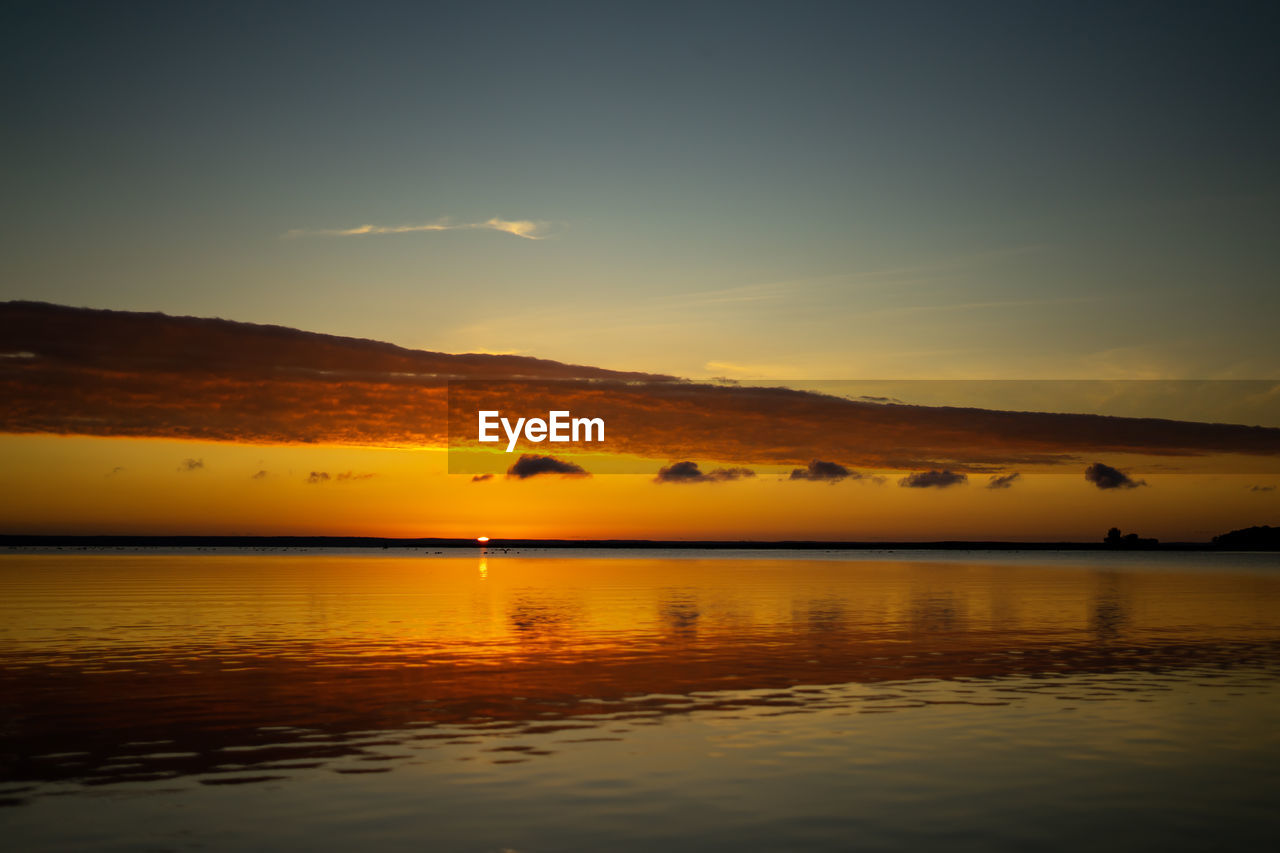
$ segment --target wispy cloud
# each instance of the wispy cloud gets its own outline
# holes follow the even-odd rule
[[[990,477],[986,488],[994,490],[1011,488],[1014,481],[1019,479],[1021,475],[1018,471],[1003,475],[993,475]]]
[[[973,311],[994,309],[1050,306],[1095,303],[1103,301],[1102,296],[1084,296],[1080,297],[1056,297],[1032,299],[972,301],[963,303],[927,304],[918,304],[870,309],[860,312],[860,318],[865,319],[872,317],[881,317],[930,313]]]
[[[532,240],[541,240],[549,236],[550,224],[544,221],[526,220],[507,220],[494,217],[481,222],[458,223],[446,218],[423,224],[391,225],[387,226],[368,224],[342,229],[292,229],[285,236],[291,238],[312,236],[341,237],[469,230],[493,230]]]
[[[707,291],[697,291],[671,295],[660,300],[670,308],[685,308],[689,309],[739,303],[748,303],[784,299],[797,285],[792,282],[769,282],[744,285]]]
[[[340,483],[354,481],[365,480],[375,477],[377,474],[348,471],[338,473],[334,475],[324,471],[312,471],[304,482],[315,485],[327,483],[332,480]],[[266,476],[266,471],[261,471],[258,475],[254,475],[254,480],[262,476]]]
[[[715,374],[717,379],[775,379],[788,378],[802,372],[793,368],[789,368],[783,365],[758,363],[747,364],[724,361],[708,361],[705,365],[706,370]]]

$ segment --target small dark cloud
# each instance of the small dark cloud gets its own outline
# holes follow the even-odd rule
[[[188,458],[183,460],[179,467],[178,471],[185,471],[189,472],[205,468],[203,459],[196,459]]]
[[[904,405],[904,401],[892,397],[865,395],[859,395],[856,399],[862,401],[880,404],[891,404]]]
[[[108,477],[112,477],[124,471],[126,469],[121,466],[116,466],[109,472],[104,476]]]
[[[545,456],[530,454],[523,454],[507,472],[507,476],[522,479],[540,475],[553,474],[571,477],[590,477],[589,473],[579,465],[561,460],[551,456]]]
[[[1100,462],[1095,462],[1086,469],[1084,475],[1086,480],[1096,485],[1098,489],[1104,490],[1119,489],[1129,489],[1147,485],[1144,480],[1135,480],[1119,470]]]
[[[697,463],[692,461],[682,461],[661,468],[653,481],[659,483],[690,483],[735,481],[739,479],[755,477],[755,471],[744,467],[724,468],[718,468],[705,473],[701,471]]]
[[[255,474],[251,475],[250,479],[257,480],[265,479],[268,475],[268,471],[264,470],[258,470]]]
[[[491,473],[482,474],[476,475],[471,478],[471,482],[484,482],[492,479],[495,476]]]
[[[945,470],[930,470],[922,472],[916,472],[899,480],[899,486],[910,488],[944,488],[958,484],[966,483],[968,479],[967,474]]]
[[[1254,485],[1249,490],[1253,492],[1270,492],[1276,489],[1276,485]]]
[[[704,476],[696,462],[690,461],[683,461],[661,468],[655,478],[655,482],[697,482],[702,480]]]
[[[323,471],[312,471],[304,481],[309,484],[322,484],[332,481],[340,483],[365,480],[375,477],[377,474],[350,471],[342,472],[333,475]],[[267,475],[263,470],[259,475],[254,475],[254,480]]]
[[[1006,475],[994,475],[990,477],[986,488],[991,489],[1010,489],[1014,481],[1020,479],[1020,472],[1014,472]]]
[[[824,482],[835,483],[848,478],[860,479],[861,475],[837,463],[818,460],[812,460],[805,469],[793,469],[788,479],[793,480],[826,481]]]

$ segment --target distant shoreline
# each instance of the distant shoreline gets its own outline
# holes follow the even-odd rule
[[[493,539],[483,544],[473,539],[447,538],[397,538],[329,536],[33,535],[0,535],[0,548],[58,547],[65,548],[265,548],[290,549],[335,548],[402,549],[441,548],[475,550],[525,548],[567,549],[572,548],[617,549],[881,550],[1104,551],[1233,551],[1278,550],[1276,546],[1257,545],[1225,545],[1208,542],[1175,542],[1111,546],[1102,542],[1034,542],[949,540],[939,541],[686,540],[608,539]]]

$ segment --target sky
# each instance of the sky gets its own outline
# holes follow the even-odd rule
[[[270,324],[442,353],[504,353],[650,375],[747,380],[1273,380],[1280,372],[1277,228],[1280,218],[1279,15],[1272,4],[1071,3],[216,4],[9,2],[0,27],[0,218],[0,299]],[[269,453],[316,455],[246,470],[295,470],[275,521],[241,518],[234,490],[213,510],[178,509],[172,500],[231,446],[267,454],[263,436],[221,436],[177,451],[174,431],[75,439],[64,426],[80,399],[50,391],[43,404],[61,418],[56,438],[10,423],[0,451],[10,462],[6,530],[296,530],[318,490],[375,490],[379,509],[347,531],[432,536],[430,506],[405,514],[380,465],[406,447],[357,450],[330,437],[307,449],[280,438]],[[856,524],[878,497],[806,518],[778,488],[808,488],[824,498],[869,484],[798,484],[760,478],[687,486],[719,490],[714,535],[754,529],[772,512],[777,536],[906,535],[923,527],[1000,534],[1001,522],[972,498],[964,525],[935,505]],[[474,490],[557,489],[590,533],[690,535],[670,488],[639,478],[611,515],[589,496],[632,480],[477,484]],[[1156,485],[1107,493],[1111,513],[1170,536],[1275,520],[1273,481],[1252,476],[1195,524],[1156,501]],[[102,483],[137,444],[160,480],[108,511],[83,507],[108,500]],[[442,536],[483,526],[481,501],[436,458],[422,474],[438,501],[470,508]],[[1107,513],[1082,510],[1055,529],[1044,507],[1010,535],[1088,537]],[[753,461],[785,479],[800,459],[741,459],[722,449],[697,458],[706,471]],[[310,471],[377,473],[363,481],[308,483]],[[1071,473],[1083,501],[1101,494],[1080,472],[1098,459],[1082,457]],[[508,528],[555,530],[555,522],[515,523],[521,499],[507,497]],[[307,532],[351,517],[315,511]],[[866,467],[891,487],[910,471]],[[814,456],[853,468],[868,460],[845,456]],[[178,470],[187,458],[211,460],[204,470]]]

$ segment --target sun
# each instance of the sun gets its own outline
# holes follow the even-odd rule
[[[486,536],[480,536],[476,538],[477,542],[482,545],[489,542],[490,538]]]

